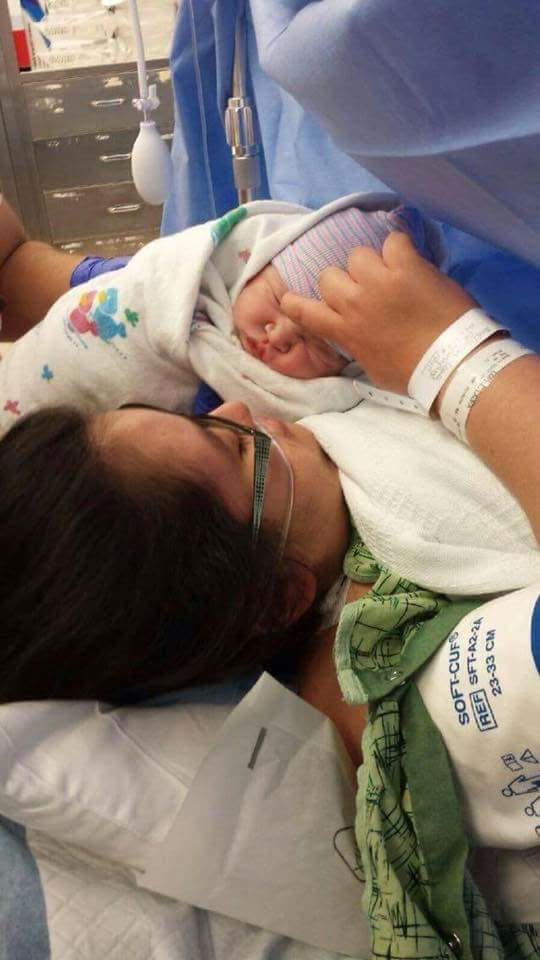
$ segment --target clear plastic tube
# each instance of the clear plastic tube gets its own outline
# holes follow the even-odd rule
[[[139,88],[139,92],[141,100],[148,100],[148,87],[146,69],[146,65],[143,39],[137,4],[137,0],[129,0],[132,23],[135,42]],[[148,110],[143,110],[144,120],[148,119]]]

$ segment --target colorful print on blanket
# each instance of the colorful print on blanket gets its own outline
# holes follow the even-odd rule
[[[120,320],[115,318],[118,311],[118,290],[114,287],[103,290],[87,290],[81,296],[76,307],[70,311],[68,318],[66,322],[70,330],[82,335],[89,334],[108,342],[116,337],[127,338],[126,324],[134,327],[138,323],[139,317],[137,312],[126,307]]]
[[[337,631],[335,649],[336,668],[343,693],[349,703],[369,702],[369,717],[363,740],[363,764],[358,773],[356,834],[366,881],[363,905],[371,925],[372,956],[396,960],[451,960],[455,955],[466,960],[521,960],[540,956],[540,929],[530,924],[500,925],[492,918],[482,896],[465,870],[469,849],[460,814],[460,807],[447,752],[418,692],[413,677],[464,615],[479,605],[479,599],[451,603],[445,596],[428,591],[379,567],[356,533],[345,559],[344,571],[353,581],[375,583],[367,594],[344,608]]]

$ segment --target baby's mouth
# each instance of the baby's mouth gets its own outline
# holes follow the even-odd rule
[[[240,335],[240,341],[244,350],[249,353],[255,358],[264,362],[264,358],[267,345],[268,345],[267,340],[257,340],[244,333]]]

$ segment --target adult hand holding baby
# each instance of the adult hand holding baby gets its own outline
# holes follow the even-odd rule
[[[384,242],[381,255],[368,247],[355,248],[348,258],[348,272],[332,267],[322,272],[318,285],[324,301],[308,299],[289,292],[281,299],[281,310],[299,325],[312,334],[334,341],[357,360],[375,385],[405,394],[411,373],[432,342],[458,317],[474,306],[474,301],[461,287],[422,257],[415,249],[409,235],[393,231]]]
[[[334,340],[357,359],[375,385],[406,394],[411,375],[430,346],[451,324],[474,306],[474,302],[464,290],[420,256],[407,235],[395,231],[385,240],[381,255],[368,248],[357,248],[350,254],[347,272],[332,267],[321,274],[319,287],[325,302],[318,302],[287,293],[281,301],[281,310],[311,334]],[[540,541],[540,445],[538,441],[538,424],[540,420],[540,358],[535,355],[520,355],[520,345],[506,338],[501,351],[495,349],[485,362],[496,364],[491,371],[471,371],[471,384],[478,383],[462,412],[462,436],[516,497],[526,513]],[[453,411],[452,406],[442,420],[454,432],[451,422]],[[465,375],[459,391],[467,395],[467,379]],[[446,384],[435,405],[437,409],[446,389]],[[468,375],[469,358],[464,363],[464,372]],[[459,406],[459,392],[452,400]]]

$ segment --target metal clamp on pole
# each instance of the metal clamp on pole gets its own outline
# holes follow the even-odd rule
[[[246,27],[245,20],[241,15],[236,22],[232,94],[228,101],[225,113],[225,129],[227,142],[231,150],[234,179],[239,205],[254,199],[255,192],[261,181],[259,157],[259,145],[256,140],[254,130],[254,114],[250,99],[246,93]]]

